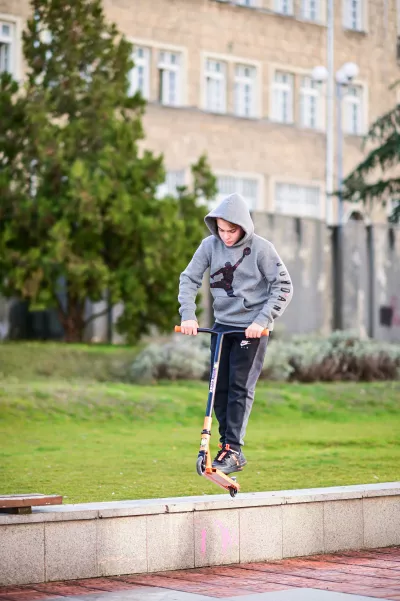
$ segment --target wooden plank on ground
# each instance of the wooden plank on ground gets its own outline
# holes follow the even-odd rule
[[[31,506],[45,506],[58,504],[62,504],[63,498],[61,495],[46,495],[39,493],[28,493],[26,494],[0,495],[0,512],[27,513],[31,512]]]

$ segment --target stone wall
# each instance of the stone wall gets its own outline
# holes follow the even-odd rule
[[[53,506],[32,509],[32,515],[0,515],[0,585],[12,585],[193,568],[208,566],[278,560],[284,558],[357,549],[366,549],[400,544],[400,488],[398,482],[322,488],[248,493],[240,493],[234,501],[227,494],[172,498]]]
[[[332,316],[332,286],[331,282],[332,262],[332,254],[331,231],[322,222],[312,219],[301,219],[261,213],[253,214],[256,232],[260,235],[268,239],[273,243],[288,269],[294,285],[294,296],[292,302],[283,315],[276,323],[276,331],[286,337],[294,334],[318,332],[327,334],[331,330]]]
[[[374,307],[372,329],[372,335],[379,339],[394,341],[400,341],[400,227],[392,228],[377,224],[373,226],[374,272],[372,291]]]

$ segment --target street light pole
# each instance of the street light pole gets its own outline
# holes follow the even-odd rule
[[[337,121],[337,178],[338,200],[338,225],[341,226],[343,222],[343,198],[342,194],[343,178],[343,137],[342,114],[342,83],[336,82]]]
[[[345,325],[344,320],[344,250],[343,219],[344,215],[343,204],[343,139],[344,139],[342,119],[343,109],[342,105],[343,99],[343,91],[346,87],[358,74],[358,66],[354,63],[345,63],[337,73],[335,77],[337,110],[337,176],[338,202],[337,241],[336,284],[336,301],[335,324],[337,329],[343,329]]]
[[[338,201],[337,238],[336,239],[336,266],[335,270],[336,276],[336,280],[334,284],[336,287],[336,308],[334,318],[334,324],[336,329],[343,329],[344,320],[343,319],[343,296],[344,276],[343,272],[344,268],[343,257],[343,199],[342,195],[343,175],[343,139],[342,116],[342,84],[336,79],[335,83],[336,91],[337,117],[337,179]]]
[[[342,116],[343,110],[342,106],[343,98],[343,91],[351,82],[358,75],[359,69],[355,63],[347,62],[336,72],[335,79],[336,91],[337,113],[337,161],[338,215],[338,221],[339,227],[343,222],[343,196],[342,192],[343,184],[343,131]]]
[[[334,174],[334,80],[334,0],[328,0],[327,5],[327,45],[326,49],[327,55],[327,84],[326,97],[327,101],[326,114],[326,148],[325,191],[326,195],[325,210],[325,220],[328,225],[332,222],[332,201]]]
[[[355,63],[347,62],[336,73],[333,82],[333,64],[329,63],[329,68],[322,66],[315,66],[312,72],[312,78],[316,81],[327,81],[327,132],[326,155],[326,187],[327,209],[331,209],[331,195],[333,191],[333,165],[334,161],[333,144],[334,121],[333,116],[333,99],[336,95],[337,111],[337,153],[338,207],[337,232],[334,263],[334,325],[335,329],[343,329],[344,325],[343,312],[344,289],[343,236],[343,140],[342,113],[342,89],[352,81],[358,74],[359,68]],[[328,15],[329,20],[328,27],[332,26],[333,14],[330,9]],[[328,52],[328,60],[332,60],[334,53]],[[328,0],[328,8],[332,9],[332,1]],[[331,215],[327,214],[327,224]],[[336,86],[336,94],[334,94],[334,86]]]

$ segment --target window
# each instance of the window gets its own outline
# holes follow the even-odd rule
[[[316,22],[321,21],[322,12],[322,8],[321,4],[325,1],[323,0],[302,0],[301,10],[301,14],[303,19],[312,21]]]
[[[0,21],[0,72],[6,72],[14,74],[15,70],[14,58],[15,36],[15,26],[11,23]]]
[[[354,135],[362,135],[364,132],[363,105],[363,90],[362,86],[356,85],[350,85],[345,88],[345,92],[343,98],[343,132]]]
[[[225,113],[227,109],[226,104],[226,63],[216,60],[210,59],[206,59],[206,110],[218,113]]]
[[[134,95],[138,90],[144,98],[148,100],[150,96],[150,49],[148,48],[138,46],[134,49],[133,58],[135,65],[129,75],[130,84],[129,93],[130,96]]]
[[[321,189],[317,186],[306,186],[287,183],[277,183],[275,185],[275,212],[280,214],[304,217],[310,217],[321,218]]]
[[[281,14],[288,15],[293,15],[293,0],[275,0],[274,7],[275,11]]]
[[[178,192],[177,188],[185,185],[185,170],[170,171],[166,172],[166,178],[163,184],[159,185],[157,189],[157,198],[163,198],[167,196],[178,196]]]
[[[363,12],[363,0],[344,0],[344,27],[348,29],[359,31],[363,30],[363,21],[364,17]]]
[[[159,100],[161,104],[172,106],[178,106],[181,102],[181,95],[180,91],[181,83],[180,79],[181,60],[181,54],[179,53],[167,51],[160,51],[158,64],[159,78]]]
[[[256,87],[256,68],[251,66],[243,65],[236,65],[235,70],[235,114],[244,117],[255,117],[256,113],[255,95]]]
[[[300,91],[300,122],[301,126],[314,129],[323,129],[322,117],[322,113],[320,88],[320,84],[312,79],[311,77],[302,77]]]
[[[224,175],[217,178],[217,182],[218,194],[216,200],[215,205],[219,204],[222,200],[231,194],[236,193],[241,194],[248,204],[250,210],[255,210],[258,204],[259,190],[259,180],[255,178],[246,177],[228,176]]]
[[[293,74],[277,71],[276,70],[274,77],[273,88],[272,111],[272,119],[275,121],[285,123],[293,123]]]
[[[259,5],[259,0],[234,0],[232,1],[236,4],[241,6],[254,7],[258,7]],[[216,1],[223,2],[228,2],[233,0],[231,0],[218,0]]]
[[[400,200],[398,199],[390,199],[388,203],[387,204],[387,213],[389,222],[394,223],[400,223]]]

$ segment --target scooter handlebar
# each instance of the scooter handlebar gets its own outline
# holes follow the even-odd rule
[[[213,334],[217,334],[219,332],[215,332],[215,331],[208,328],[198,328],[197,331],[200,332],[204,332]],[[265,329],[261,332],[261,336],[269,336],[269,329]],[[175,332],[180,333],[181,331],[181,326],[177,325],[174,327]],[[230,333],[241,332],[240,330],[233,330],[229,332],[224,332],[226,333]],[[245,332],[245,328],[241,331]]]

